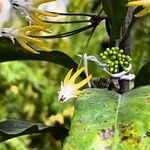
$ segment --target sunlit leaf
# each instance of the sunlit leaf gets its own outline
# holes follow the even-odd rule
[[[146,86],[144,87],[135,89],[125,94],[121,95],[114,92],[110,92],[106,90],[98,89],[92,89],[84,90],[76,101],[75,109],[75,113],[72,121],[71,128],[69,133],[69,137],[67,138],[63,149],[66,150],[70,149],[81,150],[92,150],[90,149],[99,150],[149,150],[150,148],[150,90],[150,86]]]

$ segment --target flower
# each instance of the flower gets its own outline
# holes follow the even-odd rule
[[[77,97],[78,96],[80,92],[79,89],[91,80],[92,76],[91,75],[87,77],[87,78],[76,84],[75,81],[76,79],[81,73],[82,72],[85,70],[85,67],[82,67],[73,74],[71,78],[71,76],[73,69],[70,70],[66,76],[63,83],[62,81],[61,84],[61,88],[59,92],[58,91],[59,95],[58,98],[61,102],[65,102],[71,98]]]
[[[140,13],[135,14],[135,17],[141,17],[146,15],[150,13],[150,0],[138,0],[130,2],[126,5],[130,7],[131,6],[143,6],[144,9],[139,12]]]
[[[40,26],[32,25],[34,26],[29,26],[21,28],[17,30],[15,30],[12,28],[2,28],[1,32],[2,36],[7,37],[11,39],[14,44],[15,42],[14,38],[15,39],[19,42],[22,47],[29,51],[33,53],[38,53],[36,54],[40,53],[37,51],[48,51],[50,50],[45,43],[41,40],[34,37],[30,37],[33,36],[42,31],[46,33],[50,33],[47,31],[45,31],[45,28]]]
[[[0,28],[2,28],[5,22],[8,21],[11,15],[11,5],[9,1],[10,0],[0,0]]]
[[[54,0],[31,0],[27,1],[23,0],[11,0],[11,3],[14,8],[24,17],[29,21],[29,23],[39,24],[40,25],[48,25],[48,24],[43,22],[42,19],[42,18],[46,16],[50,17],[54,17],[58,16],[58,13],[54,13],[46,11],[39,9],[38,8],[41,4],[46,3],[52,1],[56,1]]]

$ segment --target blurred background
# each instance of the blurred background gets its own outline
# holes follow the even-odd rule
[[[0,121],[8,119],[15,119],[26,120],[32,122],[40,122],[45,124],[50,125],[56,122],[56,121],[65,126],[69,128],[71,117],[73,113],[73,102],[62,103],[58,102],[58,93],[57,93],[60,88],[60,83],[64,78],[68,70],[61,66],[55,64],[42,61],[15,61],[13,62],[6,62],[0,64]],[[135,24],[131,34],[132,40],[132,44],[131,48],[132,50],[133,68],[132,72],[137,74],[139,70],[146,62],[150,61],[150,22],[149,24],[150,19],[147,17],[143,17]],[[57,150],[61,149],[62,141],[56,139],[49,134],[43,134],[41,135],[37,135],[25,136],[13,139],[0,144],[0,150]],[[74,36],[61,39],[52,39],[48,41],[49,47],[53,49],[62,51],[72,57],[79,64],[80,59],[76,54],[82,54],[85,46],[86,42],[85,42],[91,32],[87,31],[82,33],[81,33]],[[97,28],[90,42],[87,52],[89,54],[93,54],[98,56],[108,42],[108,36],[105,29],[105,24],[102,22]],[[93,1],[89,0],[79,1],[81,0],[69,0],[66,8],[68,12],[77,13],[98,13],[101,6],[98,5],[99,1],[97,0]],[[50,29],[55,33],[69,31],[86,25],[86,23],[78,25],[72,24],[65,25],[55,24]],[[28,25],[18,14],[14,13],[11,19],[5,24],[9,27],[13,25],[17,28]],[[102,73],[96,66],[89,68],[90,73],[97,77],[102,77]],[[64,20],[68,21],[81,19],[81,17],[65,17]]]

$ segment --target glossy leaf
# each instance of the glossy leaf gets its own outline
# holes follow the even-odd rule
[[[67,135],[68,131],[67,129],[57,125],[58,126],[47,126],[41,123],[32,123],[24,121],[16,120],[8,120],[6,121],[0,122],[0,142],[2,142],[12,138],[20,136],[29,134],[42,133],[50,133],[55,135],[60,138],[63,137],[63,138]]]
[[[39,60],[46,61],[58,64],[70,69],[72,68],[76,69],[78,66],[77,64],[71,57],[64,53],[60,51],[56,51],[56,50],[49,52],[40,52],[40,54],[36,54],[29,52],[25,50],[19,45],[16,42],[15,46],[11,41],[4,38],[0,38],[0,62],[12,61],[19,60]]]
[[[126,3],[127,5],[128,0],[102,0],[102,2],[104,10],[108,17],[109,21],[111,25],[111,38],[113,39],[117,38],[118,35],[119,37],[119,32],[120,28],[122,25],[123,20],[125,17],[127,10]]]
[[[75,149],[76,150],[92,150],[90,149],[99,150],[149,150],[150,148],[150,90],[150,86],[146,86],[144,87],[135,89],[125,94],[121,95],[116,93],[101,89],[90,89],[84,90],[76,101],[75,109],[75,113],[72,120],[71,129],[69,133],[69,137],[66,140],[63,150]]]
[[[134,84],[135,82],[134,88],[136,88],[140,86],[146,85],[150,85],[150,62],[149,62],[145,64],[140,70],[137,75],[135,79],[135,81]]]

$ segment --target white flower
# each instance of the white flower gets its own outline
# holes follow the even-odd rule
[[[89,76],[85,79],[78,83],[75,83],[76,78],[85,70],[85,67],[82,67],[71,76],[72,72],[72,69],[69,71],[64,80],[65,81],[61,83],[61,88],[59,92],[58,91],[59,95],[58,98],[61,102],[65,102],[70,99],[78,96],[80,92],[80,90],[79,89],[90,81],[92,77],[91,75]]]

